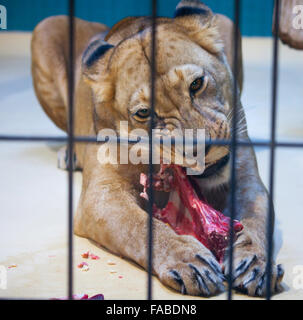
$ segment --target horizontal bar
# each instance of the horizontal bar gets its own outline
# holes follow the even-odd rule
[[[68,136],[39,136],[21,135],[23,136],[15,135],[0,135],[0,142],[10,141],[15,142],[68,142]],[[246,147],[250,147],[254,146],[259,147],[271,147],[272,143],[268,140],[253,140],[249,141],[241,140],[237,140],[237,144]],[[74,136],[74,142],[81,143],[104,143],[108,141],[101,141],[96,139],[98,138],[91,136]],[[284,142],[274,142],[274,147],[297,148],[303,148],[303,142],[294,142],[286,141]],[[230,140],[206,140],[204,144],[215,145],[222,145],[220,146],[230,145]],[[129,139],[117,137],[117,143],[124,143],[135,144],[141,140],[134,139]],[[196,139],[193,139],[193,143],[196,144]],[[174,139],[171,140],[174,142]],[[143,139],[141,141],[145,140]]]

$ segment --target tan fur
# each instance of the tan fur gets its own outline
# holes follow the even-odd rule
[[[157,70],[155,111],[157,115],[156,126],[170,129],[205,128],[209,139],[228,139],[230,135],[232,102],[232,27],[232,22],[224,16],[216,15],[204,22],[196,16],[192,16],[173,19],[159,18],[157,32]],[[75,131],[77,135],[96,135],[103,128],[119,129],[119,120],[129,121],[129,131],[135,128],[148,128],[148,123],[136,121],[130,114],[141,105],[149,107],[150,95],[149,91],[151,48],[151,21],[146,18],[127,18],[111,29],[105,38],[106,26],[76,19],[76,42]],[[147,165],[102,165],[97,161],[98,144],[76,144],[77,163],[83,168],[83,186],[75,220],[75,234],[94,240],[114,252],[130,259],[147,268],[147,215],[140,197],[139,174],[147,170]],[[32,66],[35,90],[41,104],[48,115],[62,129],[67,130],[67,85],[66,72],[68,56],[67,17],[54,17],[41,22],[34,31],[32,45]],[[264,272],[265,246],[265,220],[267,209],[267,193],[259,177],[254,153],[251,148],[241,148],[238,153],[237,172],[238,177],[237,210],[245,228],[235,244],[235,267],[242,260],[256,254],[258,259],[254,266],[259,266]],[[170,227],[154,219],[154,248],[153,271],[163,283],[177,290],[182,290],[182,285],[172,277],[171,270],[176,270],[180,275],[188,293],[193,295],[206,294],[193,276],[189,263],[199,269],[212,295],[218,291],[218,287],[206,277],[205,270],[213,272],[209,264],[196,258],[198,254],[208,261],[214,261],[211,252],[191,236],[179,236]],[[223,210],[225,206],[228,192],[229,165],[221,176],[199,181],[201,189],[213,206]],[[103,31],[105,40],[115,46],[89,68],[81,67],[82,53],[92,38]],[[208,80],[206,89],[198,94],[193,105],[187,92],[190,83],[198,73],[207,74]],[[206,158],[206,164],[210,164],[227,154],[229,148],[213,146]],[[247,138],[245,118],[239,126],[239,137]],[[249,284],[248,293],[254,295],[258,280]],[[242,89],[242,61],[240,58],[238,80]],[[237,278],[236,286],[242,285],[248,272]],[[223,281],[216,275],[212,275],[218,283]],[[275,284],[277,272],[274,267],[273,278]],[[238,105],[242,114],[239,91]]]

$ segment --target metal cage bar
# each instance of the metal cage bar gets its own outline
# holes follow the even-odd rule
[[[148,300],[152,300],[152,272],[153,238],[153,206],[154,202],[153,181],[153,146],[152,141],[153,135],[155,107],[155,92],[156,70],[156,28],[157,6],[157,0],[151,0],[152,10],[152,28],[151,43],[152,47],[151,54],[151,79],[150,77],[151,85],[151,97],[150,101],[151,105],[151,112],[149,128],[149,186],[148,219],[148,275],[147,298]]]
[[[271,299],[271,291],[272,281],[271,277],[272,271],[273,243],[274,219],[273,196],[274,198],[274,181],[275,159],[275,151],[276,129],[277,107],[277,99],[278,79],[279,47],[278,39],[280,16],[280,0],[275,0],[274,38],[273,45],[273,54],[272,77],[272,89],[271,132],[270,160],[269,192],[268,216],[267,219],[267,253],[266,276],[266,299],[269,300]]]
[[[228,254],[229,264],[228,268],[229,272],[227,279],[228,279],[228,294],[227,296],[228,300],[232,300],[233,274],[233,247],[234,233],[233,222],[236,215],[236,186],[237,182],[236,169],[236,154],[238,146],[237,135],[238,103],[238,77],[237,79],[238,71],[238,46],[239,48],[238,34],[240,18],[240,10],[241,0],[234,0],[234,19],[233,42],[234,46],[233,47],[233,93],[232,132],[232,136],[230,145],[231,155],[231,170],[230,189],[231,193],[230,202],[230,215],[229,238],[229,247]]]
[[[68,142],[68,136],[41,136],[37,135],[33,136],[29,135],[0,135],[0,141],[23,142]],[[303,148],[303,142],[290,141],[280,142],[276,141],[272,143],[270,140],[237,140],[237,144],[242,147],[269,147],[273,145],[277,148]],[[98,137],[88,136],[80,136],[74,135],[74,142],[81,143],[103,143],[109,141],[106,139],[101,141],[96,138]],[[230,146],[230,140],[216,139],[218,140],[206,140],[204,144],[211,145]],[[117,143],[125,143],[134,144],[143,140],[132,139],[128,139],[117,137]],[[197,145],[197,140],[193,138],[193,143]],[[175,141],[172,137],[172,144]]]
[[[74,26],[75,4],[74,0],[69,0],[69,50],[68,73],[68,139],[68,295],[69,299],[73,300],[73,165],[74,143],[74,47],[75,43],[74,42],[75,38],[74,34],[75,30]]]

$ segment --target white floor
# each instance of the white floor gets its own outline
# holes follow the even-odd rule
[[[8,279],[6,291],[0,288],[0,297],[40,297],[45,298],[65,296],[67,281],[66,269],[67,253],[67,173],[56,169],[56,154],[60,145],[55,143],[0,142],[0,265],[6,266]],[[30,70],[30,34],[0,33],[0,134],[30,134],[51,135],[62,134],[44,114],[36,99],[32,88]],[[286,148],[277,150],[275,198],[275,206],[277,219],[275,236],[277,261],[284,264],[286,271],[284,284],[287,290],[273,299],[303,299],[303,289],[292,285],[297,283],[294,266],[303,266],[303,209],[303,150]],[[85,239],[75,238],[75,293],[103,293],[106,299],[144,299],[146,291],[146,272],[129,262],[113,255]],[[270,134],[271,71],[272,44],[270,39],[251,39],[244,39],[245,85],[243,95],[243,104],[246,110],[251,138],[268,139]],[[303,141],[303,53],[281,46],[280,67],[278,129],[278,140]],[[266,185],[269,179],[269,152],[264,148],[257,148],[257,155],[261,175]],[[89,272],[82,272],[76,268],[76,264],[82,260],[80,253],[89,249],[99,255],[102,259],[89,262],[90,268]],[[154,285],[155,298],[177,299],[192,298],[182,296],[164,287],[155,278]],[[75,199],[79,196],[81,184],[81,174],[75,173]],[[215,299],[225,299],[227,294],[223,294]],[[116,265],[107,264],[109,259],[115,261]],[[235,295],[235,299],[244,299],[242,295]],[[8,269],[15,263],[17,267]]]

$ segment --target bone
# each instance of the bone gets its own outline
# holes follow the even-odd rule
[[[225,216],[220,212],[209,206],[204,199],[200,199],[182,167],[175,165],[165,166],[161,165],[159,173],[154,175],[154,190],[170,192],[168,203],[165,208],[161,209],[154,207],[154,216],[158,219],[171,226],[176,233],[182,235],[189,235],[193,236],[209,249],[214,254],[218,261],[223,262],[225,250],[229,242],[228,238],[229,234],[230,218]],[[144,188],[141,197],[148,199],[146,191],[149,186],[147,177],[141,173],[140,182]],[[244,228],[236,219],[234,222],[234,236]],[[173,177],[170,171],[165,171],[169,168],[173,173]]]

